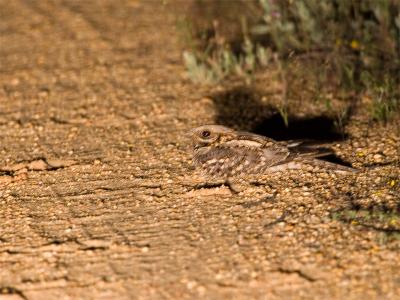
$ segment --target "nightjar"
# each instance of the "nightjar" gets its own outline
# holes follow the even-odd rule
[[[223,179],[227,181],[242,177],[251,174],[261,174],[292,169],[301,169],[307,166],[329,170],[337,172],[352,172],[356,169],[317,159],[322,154],[312,148],[301,147],[301,142],[278,142],[272,139],[262,136],[246,132],[242,132],[218,125],[206,125],[193,129],[190,133],[193,144],[193,157],[194,165],[202,170],[205,174],[215,178]]]

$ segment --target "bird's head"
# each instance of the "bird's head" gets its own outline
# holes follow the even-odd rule
[[[228,140],[235,137],[235,130],[223,126],[217,125],[205,125],[192,129],[189,133],[195,150],[200,148],[218,144],[220,142]]]

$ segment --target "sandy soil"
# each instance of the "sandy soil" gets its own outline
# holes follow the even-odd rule
[[[362,116],[354,118],[346,128],[347,138],[334,146],[337,156],[363,170],[356,175],[342,176],[323,173],[292,172],[261,179],[239,194],[232,194],[227,187],[202,186],[204,179],[191,166],[185,132],[195,126],[208,123],[236,124],[237,105],[229,105],[230,101],[236,101],[237,87],[206,87],[193,84],[187,79],[181,59],[182,50],[175,27],[176,13],[184,3],[170,1],[162,6],[160,1],[60,1],[1,0],[0,8],[0,300],[30,299],[375,299],[399,299],[400,291],[399,155],[400,137],[398,124],[387,125],[369,124]],[[265,112],[256,105],[248,105],[244,113],[250,125],[254,114]]]

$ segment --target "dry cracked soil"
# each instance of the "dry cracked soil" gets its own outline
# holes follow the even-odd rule
[[[199,124],[236,122],[229,113],[229,101],[236,93],[217,86],[209,88],[191,83],[186,76],[181,57],[182,49],[175,26],[177,14],[187,2],[146,0],[138,1],[0,0],[0,300],[82,299],[400,299],[399,157],[400,139],[398,123],[384,125],[366,122],[362,116],[352,119],[346,129],[347,139],[334,145],[336,155],[361,170],[358,174],[340,176],[322,172],[288,172],[259,180],[238,194],[232,194],[227,187],[204,183],[204,178],[193,169],[185,132]]]

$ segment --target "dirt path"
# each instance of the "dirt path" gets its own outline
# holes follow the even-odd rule
[[[303,176],[300,181],[292,174],[275,179],[263,188],[233,196],[227,188],[195,189],[202,180],[192,169],[184,135],[186,130],[200,124],[213,122],[215,113],[206,89],[194,85],[185,79],[175,27],[175,11],[183,3],[175,2],[162,6],[159,1],[60,1],[1,0],[0,8],[0,299],[233,299],[360,299],[395,299],[400,293],[400,238],[388,238],[385,233],[330,218],[330,212],[345,205],[354,180],[364,190],[376,185],[390,201],[395,201],[389,182],[399,175],[388,154],[389,164],[380,182],[375,181],[379,175],[367,174],[355,179]],[[398,133],[375,134],[377,143],[386,138],[394,150],[399,146]],[[369,144],[358,147],[375,147]]]

